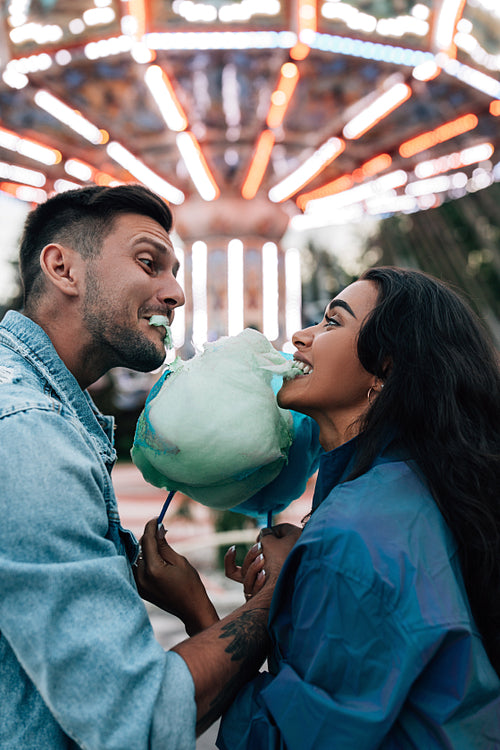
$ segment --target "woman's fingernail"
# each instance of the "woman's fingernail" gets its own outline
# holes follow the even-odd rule
[[[260,570],[257,576],[257,579],[262,579],[266,577],[266,573],[264,569]]]
[[[260,562],[263,561],[264,561],[264,556],[262,553],[255,559]]]
[[[262,548],[262,544],[259,542],[258,542],[254,544],[251,551],[253,552],[257,552],[261,550]]]
[[[229,548],[228,552],[232,552],[231,553],[235,551],[237,546],[233,545]]]

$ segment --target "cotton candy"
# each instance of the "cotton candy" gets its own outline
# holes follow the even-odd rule
[[[278,406],[271,382],[273,378],[293,377],[300,372],[294,363],[279,353],[261,333],[252,329],[246,329],[237,336],[223,338],[205,345],[203,351],[187,361],[176,360],[153,388],[138,421],[131,456],[149,483],[170,490],[178,490],[208,506],[219,509],[227,509],[243,503],[264,487],[277,478],[286,464],[294,436],[294,419],[291,412]]]

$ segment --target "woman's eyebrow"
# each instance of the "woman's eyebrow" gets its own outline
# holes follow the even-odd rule
[[[356,316],[348,303],[341,299],[334,299],[327,308],[329,313],[334,307],[340,307],[346,310],[350,315],[356,319]]]

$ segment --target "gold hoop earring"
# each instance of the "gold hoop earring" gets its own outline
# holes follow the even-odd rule
[[[371,386],[368,391],[367,394],[367,398],[369,405],[372,405],[373,403],[373,395],[377,393],[374,387],[372,386]]]

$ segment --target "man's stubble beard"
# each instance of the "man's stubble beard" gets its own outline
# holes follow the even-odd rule
[[[107,365],[108,369],[112,367],[124,367],[142,372],[148,372],[161,366],[165,358],[165,351],[157,347],[138,329],[128,328],[120,323],[120,312],[114,312],[117,306],[116,301],[105,298],[97,276],[90,263],[86,273],[86,290],[83,308],[83,322],[92,339],[94,351],[98,351]]]

